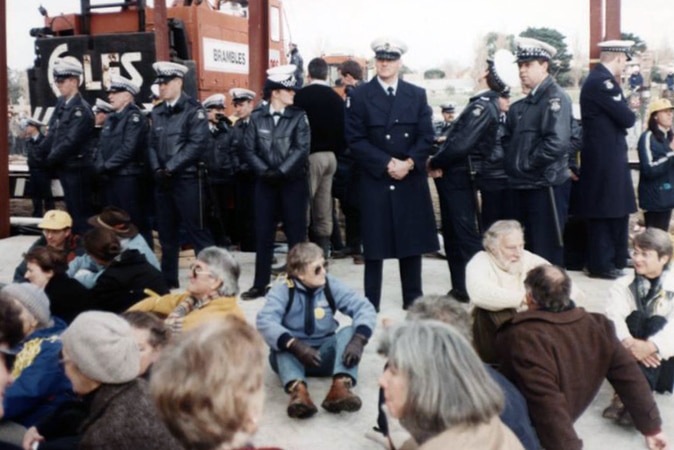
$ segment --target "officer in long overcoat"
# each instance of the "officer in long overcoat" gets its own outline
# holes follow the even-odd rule
[[[346,104],[346,135],[349,148],[362,170],[361,190],[362,234],[365,262],[365,295],[378,310],[381,293],[383,259],[399,258],[404,308],[410,306],[414,300],[422,295],[421,276],[421,255],[439,249],[425,165],[434,137],[430,108],[427,102],[425,91],[399,79],[398,72],[402,64],[400,58],[406,49],[405,45],[394,39],[377,39],[371,44],[375,53],[377,77],[353,90]]]
[[[628,59],[632,41],[607,41],[600,44],[602,50],[599,62],[589,74],[581,90],[580,100],[583,137],[581,160],[579,215],[588,218],[589,243],[588,254],[588,268],[590,276],[611,279],[621,276],[628,256],[628,215],[636,211],[635,195],[627,156],[626,130],[635,124],[635,115],[630,109],[618,81]]]

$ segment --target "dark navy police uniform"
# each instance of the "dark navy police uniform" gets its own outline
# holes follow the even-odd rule
[[[45,161],[45,155],[41,149],[41,145],[45,137],[41,132],[32,137],[25,139],[25,148],[30,177],[31,198],[33,206],[33,217],[42,217],[45,211],[55,209],[54,200],[51,189],[51,172],[46,168]]]

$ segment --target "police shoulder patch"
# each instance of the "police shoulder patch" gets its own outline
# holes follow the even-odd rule
[[[549,99],[549,106],[551,111],[553,112],[557,112],[561,110],[561,99],[558,97],[553,97]]]
[[[132,122],[136,123],[140,122],[140,114],[132,114],[131,118]]]
[[[82,108],[77,108],[76,110],[75,108],[74,115],[77,117],[82,117],[83,113],[81,109]]]
[[[612,81],[608,79],[606,80],[605,80],[603,84],[607,90],[612,90],[614,89],[614,85]]]
[[[204,111],[205,110],[199,109],[197,114],[197,118],[201,120],[205,119],[206,117],[206,115]]]
[[[473,109],[472,111],[472,115],[476,117],[479,116],[480,116],[484,109],[484,106],[479,104],[475,104]]]

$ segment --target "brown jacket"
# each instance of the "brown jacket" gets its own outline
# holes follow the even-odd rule
[[[91,405],[89,415],[83,424],[80,430],[82,434],[78,450],[178,450],[183,448],[171,435],[157,414],[150,397],[147,382],[141,379],[136,379],[130,382],[116,385],[110,384],[101,385],[95,393]]]
[[[502,361],[501,371],[514,382],[527,400],[531,418],[542,445],[547,450],[573,450],[582,448],[582,442],[574,431],[573,424],[594,399],[604,379],[608,379],[633,417],[636,428],[644,435],[651,435],[660,431],[661,421],[658,409],[645,378],[633,358],[617,339],[612,322],[602,315],[587,312],[582,308],[574,308],[563,312],[529,311],[520,313],[500,328],[497,334],[496,347]]]

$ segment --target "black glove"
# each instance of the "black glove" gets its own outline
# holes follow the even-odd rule
[[[360,334],[354,334],[347,345],[344,352],[343,357],[343,362],[346,367],[349,368],[353,367],[358,364],[362,356],[364,348],[368,341],[366,337]]]
[[[269,169],[262,173],[261,179],[267,183],[273,185],[277,185],[282,182],[284,178],[284,174],[280,170],[276,169]]]
[[[296,356],[305,367],[313,367],[318,368],[321,364],[321,359],[320,354],[318,350],[296,339],[295,339],[289,347],[288,350]]]
[[[171,185],[171,177],[170,173],[165,169],[158,169],[154,173],[156,186],[162,191],[166,191],[170,189]]]

